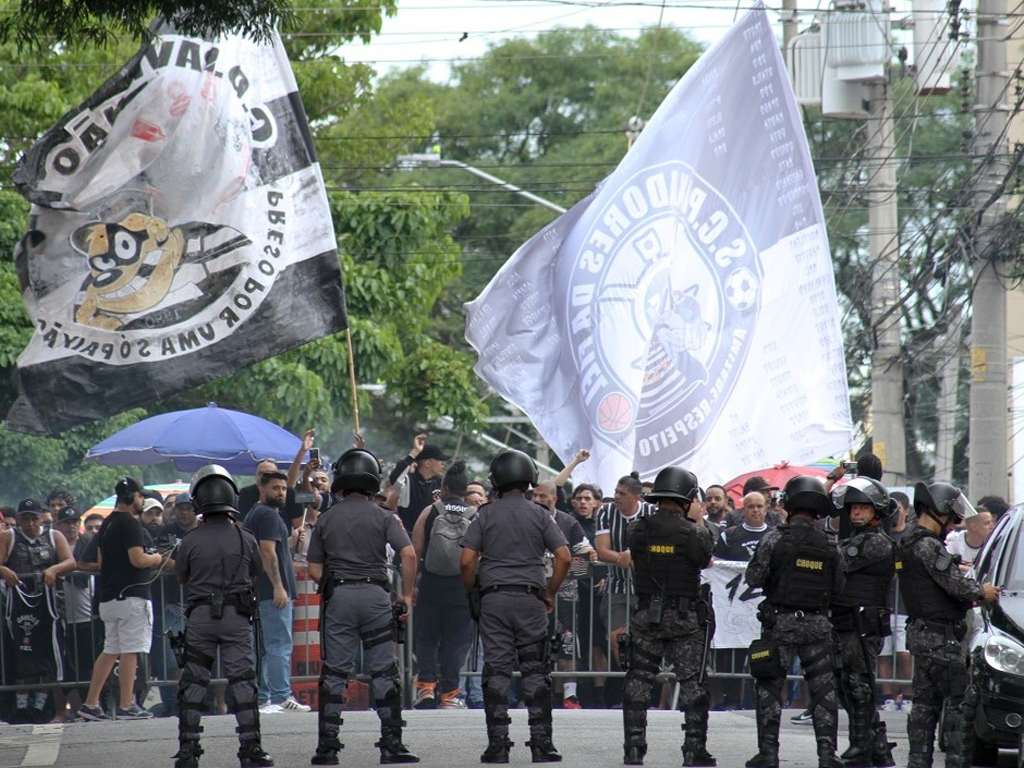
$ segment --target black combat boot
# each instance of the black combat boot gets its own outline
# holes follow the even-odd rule
[[[835,744],[831,739],[819,738],[817,751],[818,755],[818,768],[844,768],[844,763],[835,752]]]
[[[844,764],[850,768],[866,768],[873,765],[873,754],[875,742],[872,726],[874,711],[869,702],[858,700],[851,700],[849,704],[849,739],[850,745],[847,750],[842,753],[841,758]]]
[[[533,736],[527,743],[531,750],[532,758],[532,762],[536,763],[549,762],[560,762],[562,758],[561,754],[557,751],[553,744],[550,732]]]
[[[513,744],[506,735],[489,734],[489,742],[487,747],[481,755],[480,760],[481,763],[495,764],[507,764],[509,761],[509,752]]]
[[[697,711],[688,711],[686,715],[686,723],[682,726],[684,733],[684,743],[682,747],[683,759],[683,766],[705,768],[713,768],[718,765],[716,759],[706,750],[707,714],[706,708],[702,711]]]
[[[779,768],[779,763],[778,753],[779,745],[777,733],[771,734],[762,732],[760,738],[758,754],[744,763],[747,768]]]
[[[338,752],[345,747],[338,738],[337,733],[331,734],[329,732],[320,734],[315,752],[310,762],[314,765],[339,765]]]
[[[240,762],[240,768],[270,768],[275,765],[272,757],[262,749],[259,739],[245,742],[241,745],[237,754]]]
[[[174,756],[175,760],[174,768],[198,768],[199,758],[203,753],[198,740],[180,740],[178,753]]]
[[[380,749],[380,764],[418,763],[421,759],[409,751],[402,741],[402,728],[400,724],[388,723],[381,723],[381,740],[374,745]]]
[[[647,751],[646,731],[647,723],[647,713],[645,709],[628,700],[623,702],[624,740],[624,764],[637,766],[642,764]]]
[[[892,754],[892,749],[897,746],[897,743],[888,741],[887,728],[885,721],[880,721],[875,726],[871,765],[877,768],[893,768],[896,764]]]

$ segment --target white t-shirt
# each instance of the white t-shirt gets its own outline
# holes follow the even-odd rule
[[[974,563],[980,551],[981,547],[972,547],[967,543],[966,534],[966,529],[949,532],[945,542],[945,547],[951,554],[960,556],[963,563],[969,565]]]

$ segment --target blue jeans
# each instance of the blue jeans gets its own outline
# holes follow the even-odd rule
[[[274,608],[272,600],[261,600],[259,606],[264,648],[258,692],[260,705],[267,703],[280,704],[292,694],[290,680],[293,643],[292,633],[293,621],[293,606],[290,599],[285,607],[280,609]]]

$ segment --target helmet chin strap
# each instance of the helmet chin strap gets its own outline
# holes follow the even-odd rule
[[[952,520],[953,516],[948,513],[945,515],[946,519],[945,521],[930,508],[924,513],[940,526],[940,537],[944,540],[946,536],[953,526]]]

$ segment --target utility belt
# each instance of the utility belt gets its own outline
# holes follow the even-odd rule
[[[944,635],[946,641],[962,641],[966,635],[967,631],[967,623],[963,620],[928,620],[921,618],[911,618],[908,623],[918,629],[922,629]]]
[[[879,606],[844,606],[832,605],[832,626],[838,632],[854,632],[862,636],[868,636],[887,637],[891,635],[891,613],[887,607]]]
[[[543,600],[544,592],[542,588],[533,585],[517,584],[494,584],[482,589],[480,593],[482,597],[488,594],[498,592],[531,594],[539,599]]]
[[[378,586],[390,593],[391,587],[391,582],[386,579],[376,579],[367,577],[365,578],[335,578],[333,582],[335,586],[339,586],[357,584],[369,584]]]
[[[774,611],[777,615],[792,615],[798,618],[802,618],[806,616],[814,616],[821,615],[828,616],[827,609],[819,609],[798,608],[775,604]]]
[[[254,614],[253,595],[252,591],[245,592],[219,593],[190,598],[186,613],[186,619],[190,616],[193,610],[200,605],[211,605],[211,618],[220,619],[223,615],[224,606],[233,606],[240,615],[250,617]]]
[[[639,595],[637,598],[636,610],[650,610],[652,602],[656,602],[660,600],[662,609],[673,609],[680,613],[688,613],[692,610],[696,610],[699,603],[700,605],[704,602],[696,598],[691,598],[679,596],[663,596]]]

